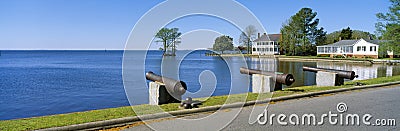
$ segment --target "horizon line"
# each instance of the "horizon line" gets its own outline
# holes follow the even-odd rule
[[[0,51],[118,51],[131,50],[135,51],[135,50],[139,51],[148,50],[154,51],[158,51],[158,49],[0,49]],[[180,49],[183,50],[200,50],[198,49]],[[205,49],[203,50],[207,50],[209,49]],[[162,51],[161,49],[160,51]]]

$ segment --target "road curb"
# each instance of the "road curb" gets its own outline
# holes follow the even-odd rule
[[[107,128],[116,127],[112,125],[121,125],[135,122],[162,118],[171,117],[171,115],[175,116],[202,112],[215,111],[221,109],[236,108],[245,106],[249,106],[257,104],[261,104],[271,102],[287,100],[315,96],[319,95],[343,92],[347,91],[365,89],[400,84],[400,80],[399,82],[392,82],[380,84],[361,86],[357,86],[348,88],[344,88],[315,92],[285,96],[273,98],[266,100],[251,101],[247,102],[242,102],[230,104],[211,106],[207,107],[182,110],[166,112],[139,116],[129,117],[120,118],[108,120],[92,122],[79,124],[60,127],[56,127],[38,130],[41,131],[58,131],[79,130],[86,130],[90,129],[91,130]]]

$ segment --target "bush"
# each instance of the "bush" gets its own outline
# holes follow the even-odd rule
[[[370,56],[366,56],[363,58],[368,59],[372,59],[372,57]]]
[[[345,58],[345,56],[341,55],[336,55],[332,58]]]
[[[329,57],[329,55],[324,55],[318,54],[317,57]]]

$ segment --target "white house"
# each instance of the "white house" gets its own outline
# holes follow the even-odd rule
[[[261,37],[260,34],[261,33],[258,33],[258,37],[257,39],[253,41],[252,50],[252,54],[255,55],[274,55],[279,54],[279,41],[281,38],[281,34],[271,34],[267,35],[265,32]]]
[[[342,40],[332,44],[320,46],[317,46],[317,54],[320,55],[324,56],[324,55],[332,57],[335,56],[340,55],[344,56],[349,57],[366,58],[364,57],[378,58],[378,52],[379,44],[378,46],[379,41],[377,40],[368,40],[360,39],[358,40]]]

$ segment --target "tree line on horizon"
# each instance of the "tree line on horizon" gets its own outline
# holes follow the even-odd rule
[[[287,55],[294,56],[292,55],[300,56],[317,55],[316,46],[331,44],[343,40],[363,39],[370,40],[388,40],[380,44],[380,50],[379,48],[380,55],[384,56],[387,50],[393,50],[397,55],[400,51],[400,0],[390,0],[391,4],[387,13],[380,13],[376,14],[379,21],[376,25],[376,30],[375,35],[369,32],[358,30],[353,30],[349,27],[327,34],[323,27],[318,27],[320,19],[316,18],[317,13],[310,8],[302,8],[294,15],[289,18],[282,26],[280,32],[282,36],[280,42],[280,51]],[[172,47],[173,53],[175,55],[175,47],[174,42],[181,34],[177,28],[167,29],[169,28],[163,28],[157,33],[156,37],[160,39],[163,44],[164,53],[168,47]],[[239,48],[240,50],[244,49],[251,55],[253,42],[256,38],[258,31],[253,25],[250,25],[241,32],[239,40],[240,45]],[[233,38],[227,35],[223,35],[215,39],[213,49],[217,51],[233,50]]]

